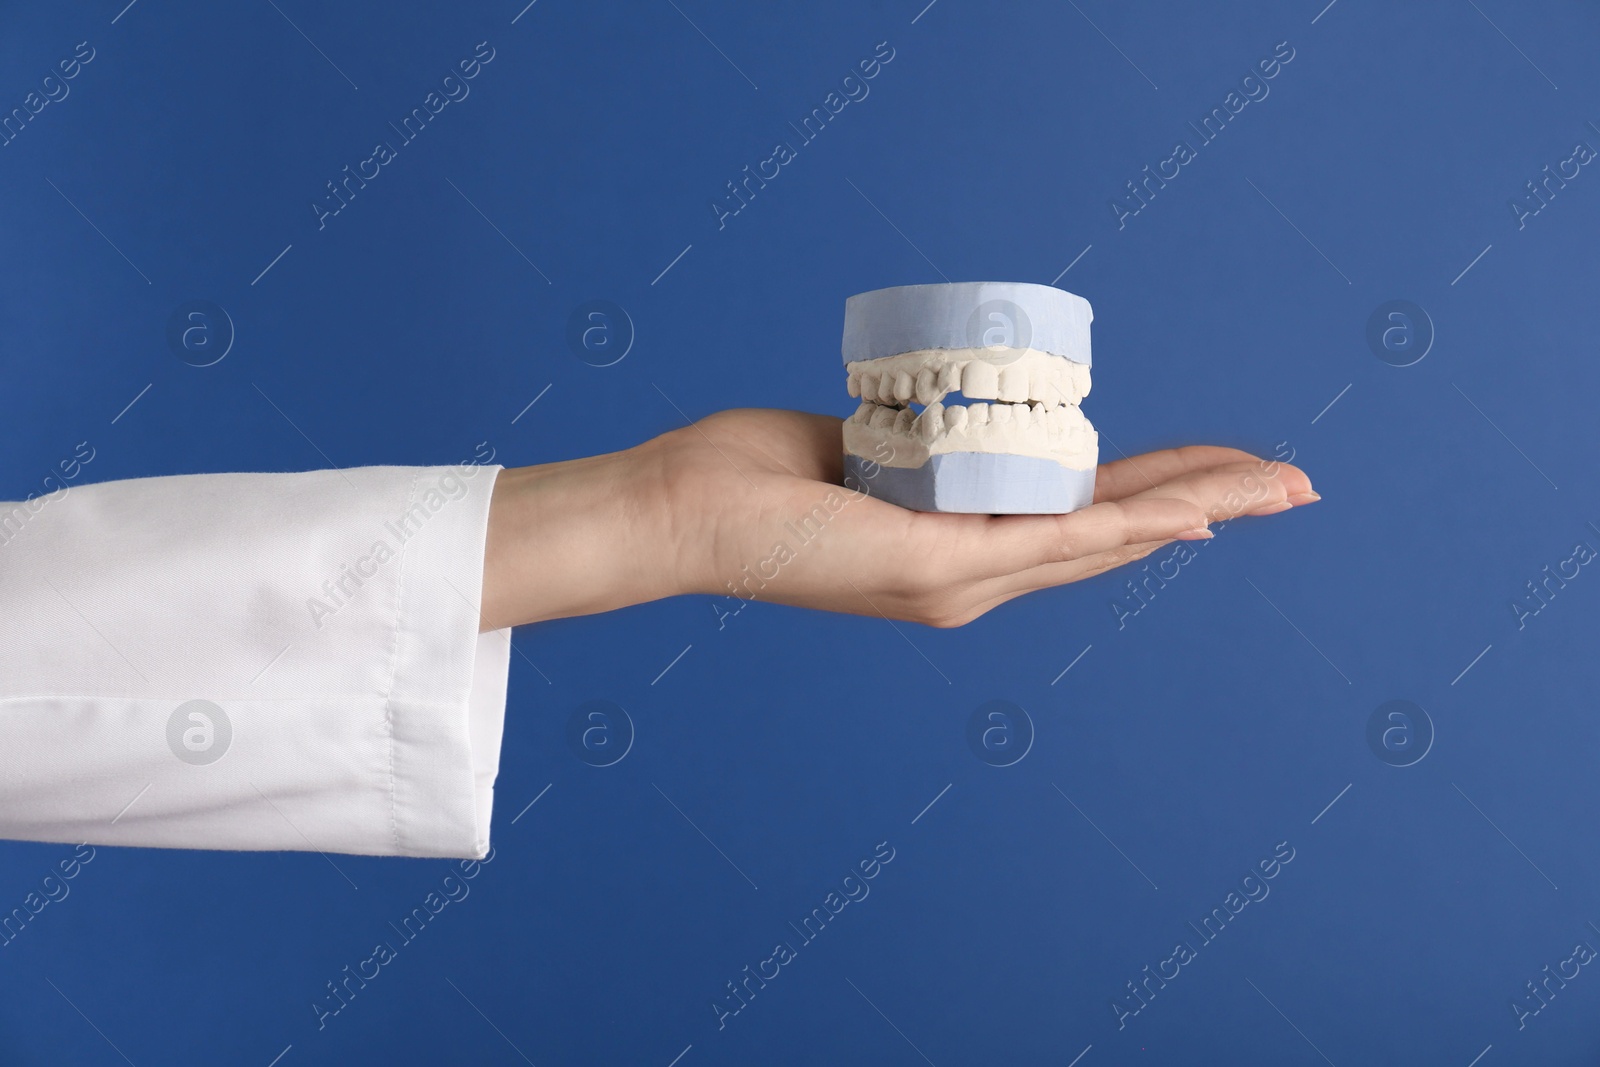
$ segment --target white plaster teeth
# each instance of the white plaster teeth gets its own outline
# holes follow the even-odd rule
[[[1090,389],[1091,368],[1061,357],[1034,350],[923,350],[847,364],[849,393],[861,401],[844,426],[846,450],[865,456],[890,436],[899,464],[917,466],[936,454],[966,452],[1038,456],[1078,470],[1091,468],[1098,458],[1098,435],[1076,404]],[[967,399],[968,403],[944,403],[951,394]]]
[[[984,361],[971,361],[962,368],[962,391],[965,396],[976,399],[998,399],[1000,395],[999,370],[994,365]]]
[[[963,364],[959,362],[947,362],[940,367],[938,383],[940,392],[944,394],[956,393],[961,391],[961,377]]]
[[[1027,400],[1049,403],[1055,394],[1053,387],[1051,368],[1034,366],[1026,368],[1029,386]]]
[[[914,401],[922,405],[957,391],[969,398],[1010,402],[1038,401],[1047,404],[1077,404],[1090,391],[1091,367],[1035,350],[1005,350],[998,356],[986,349],[920,351],[847,364],[849,395],[897,406]]]
[[[1011,364],[1001,368],[999,372],[999,399],[1009,403],[1026,402],[1029,398],[1029,368],[1019,364]]]
[[[914,385],[911,375],[903,370],[895,373],[893,390],[895,398],[902,402],[907,402],[913,397]]]

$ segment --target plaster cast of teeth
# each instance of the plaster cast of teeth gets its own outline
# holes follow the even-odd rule
[[[1039,284],[973,282],[895,287],[859,294],[847,300],[843,348],[849,394],[863,401],[843,430],[847,484],[913,510],[999,514],[1070,512],[1091,503],[1099,448],[1095,430],[1076,405],[1090,392],[1090,305],[1079,296]],[[962,405],[949,399],[956,393],[973,403]]]
[[[1032,349],[1021,351],[976,349],[914,351],[890,357],[847,363],[849,396],[895,405],[911,400],[925,405],[948,393],[959,392],[971,399],[997,399],[1010,402],[1035,401],[1046,404],[1078,404],[1090,392],[1090,366]],[[900,395],[899,380],[903,374],[908,383],[905,397]]]

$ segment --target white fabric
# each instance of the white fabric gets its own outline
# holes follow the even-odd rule
[[[271,849],[462,858],[486,856],[506,694],[511,631],[478,633],[489,501],[500,467],[464,465],[426,468],[376,467],[302,473],[201,475],[140,479],[71,488],[21,504],[0,504],[0,837],[54,842],[220,849]],[[171,744],[168,724],[181,704],[200,699],[220,708],[232,739],[203,704],[199,720],[182,713]]]

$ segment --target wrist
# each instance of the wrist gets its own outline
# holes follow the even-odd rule
[[[655,451],[650,442],[632,449],[568,461],[502,470],[492,495],[485,554],[482,629],[488,630],[610,610],[685,592],[672,536],[673,525]]]

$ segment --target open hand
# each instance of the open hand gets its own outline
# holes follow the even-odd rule
[[[998,516],[912,512],[870,496],[870,485],[841,487],[841,419],[782,410],[741,409],[721,412],[617,454],[501,472],[491,515],[484,602],[485,628],[595,612],[680,593],[717,594],[950,627],[961,625],[1016,596],[1078,580],[1142,558],[1173,540],[1210,538],[1208,524],[1245,515],[1266,515],[1319,499],[1302,470],[1229,448],[1198,446],[1155,452],[1099,466],[1094,504],[1071,514]]]

